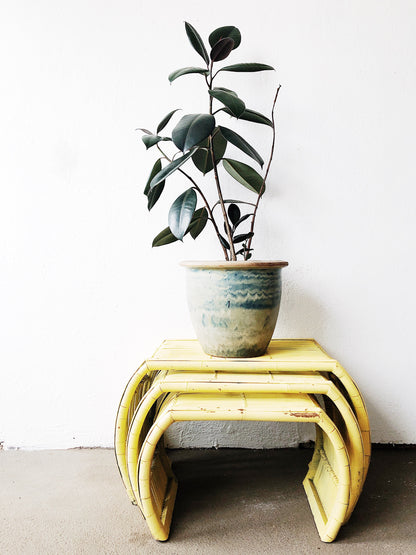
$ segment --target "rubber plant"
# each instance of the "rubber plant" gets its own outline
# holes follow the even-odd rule
[[[203,67],[186,67],[173,71],[168,78],[171,83],[185,75],[194,74],[206,81],[208,113],[183,115],[173,129],[171,135],[162,134],[179,109],[170,112],[161,120],[154,133],[147,129],[139,128],[144,134],[142,138],[147,150],[155,146],[160,156],[154,164],[144,190],[149,211],[153,208],[163,192],[166,181],[174,172],[179,172],[189,186],[173,203],[169,211],[168,220],[169,225],[154,238],[152,246],[157,247],[181,240],[189,233],[193,239],[197,238],[208,223],[212,225],[226,260],[236,260],[239,255],[245,260],[251,259],[255,222],[260,200],[263,196],[275,146],[275,125],[274,112],[280,86],[276,90],[272,106],[270,119],[258,112],[248,108],[236,92],[222,86],[213,86],[223,72],[238,72],[249,73],[272,70],[272,66],[261,63],[239,63],[217,67],[218,62],[223,62],[241,43],[241,32],[234,26],[224,26],[214,30],[209,36],[210,54],[195,28],[186,21],[185,30],[191,45],[204,61]],[[270,127],[272,134],[270,153],[266,169],[263,175],[249,164],[225,156],[228,143],[233,145],[263,169],[265,163],[257,150],[235,131],[223,125],[221,121],[225,116]],[[245,188],[256,195],[253,200],[224,198],[223,189],[220,179],[223,169]],[[186,168],[193,164],[204,176],[211,174],[216,187],[217,197],[215,202],[210,205],[202,187]],[[172,143],[177,150],[172,155],[165,152],[164,142]],[[242,232],[240,227],[245,221],[246,231]]]

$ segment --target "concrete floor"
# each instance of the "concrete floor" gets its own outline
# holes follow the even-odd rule
[[[370,553],[416,554],[416,449],[375,450],[365,489],[349,523],[342,528],[335,543],[327,544],[320,542],[301,483],[312,453],[310,449],[251,450],[185,450],[171,452],[179,482],[179,489],[169,542],[161,543],[153,540],[137,508],[131,505],[121,483],[112,450],[83,449],[64,451],[0,451],[0,555],[45,554],[240,554],[253,554]]]

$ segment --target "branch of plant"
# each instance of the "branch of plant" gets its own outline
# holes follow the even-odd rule
[[[272,107],[271,116],[272,125],[273,133],[272,139],[271,150],[269,159],[266,171],[264,176],[262,185],[259,192],[253,215],[251,223],[250,232],[253,233],[254,229],[255,221],[257,212],[261,197],[264,191],[266,182],[269,172],[274,153],[276,133],[274,113],[277,100],[281,86],[280,84],[277,88]],[[244,257],[246,261],[251,247],[252,237],[250,237],[248,241],[247,246]]]
[[[199,193],[204,203],[208,213],[208,216],[212,223],[217,236],[223,250],[224,255],[226,260],[229,259],[228,255],[227,250],[222,244],[220,240],[220,233],[212,212],[212,210],[205,196],[200,188],[191,176],[184,171],[180,168],[178,168],[178,171],[191,181],[195,190]],[[157,147],[163,156],[167,161],[171,162],[171,159],[164,152],[157,143]]]
[[[220,183],[217,168],[217,163],[215,159],[212,136],[211,134],[209,137],[209,148],[211,155],[215,179],[219,201],[221,205],[225,228],[227,234],[228,240],[230,247],[230,252],[231,260],[235,261],[237,258],[235,252],[232,233],[230,227],[228,218],[224,202]],[[212,89],[212,84],[213,78],[212,74],[213,62],[211,62],[210,67],[210,79],[209,88]],[[209,112],[212,116],[213,109],[212,111],[213,98],[210,94],[209,108]],[[228,258],[226,256],[226,261]]]
[[[239,201],[228,199],[223,199],[224,204],[228,203],[245,204],[250,205],[255,207],[256,205],[257,204],[245,201]],[[220,201],[216,201],[212,207],[212,211],[214,211],[215,207],[219,205],[220,205]]]
[[[213,61],[212,60],[209,69],[210,72],[209,77],[210,77],[208,87],[210,91],[212,88],[213,77],[212,74],[213,65]],[[209,96],[209,112],[212,116],[213,110],[212,111],[213,102],[213,98],[210,94]]]
[[[212,138],[210,135],[209,142],[209,149],[210,149],[213,166],[216,185],[217,187],[217,192],[222,211],[224,222],[225,228],[230,246],[231,260],[236,260],[236,256],[234,247],[233,242],[233,238],[223,198],[220,184],[214,152],[213,147]]]

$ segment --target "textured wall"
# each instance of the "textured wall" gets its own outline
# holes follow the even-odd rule
[[[181,106],[188,113],[207,110],[199,76],[185,76],[169,86],[166,75],[175,68],[199,64],[199,57],[188,45],[182,22],[187,19],[206,37],[213,28],[226,24],[238,25],[244,38],[231,60],[267,62],[278,68],[277,73],[223,75],[221,84],[237,90],[250,107],[267,113],[277,84],[283,84],[278,105],[278,146],[254,243],[257,259],[287,259],[291,265],[283,271],[284,289],[276,337],[315,337],[356,379],[367,401],[375,442],[416,442],[414,399],[414,356],[415,193],[414,132],[416,126],[415,3],[411,1],[258,1],[254,6],[236,1],[189,2],[151,3],[140,0],[55,2],[44,0],[34,3],[16,0],[1,10],[0,39],[2,53],[0,163],[1,325],[0,441],[6,446],[31,448],[111,445],[115,412],[124,384],[137,365],[165,338],[193,336],[186,308],[180,259],[220,257],[221,252],[208,233],[196,244],[188,237],[184,244],[151,250],[151,240],[166,224],[168,205],[183,190],[179,176],[172,177],[166,188],[166,197],[149,217],[141,191],[155,157],[145,152],[135,128],[153,126],[170,110]],[[172,444],[271,446],[293,444],[308,437],[310,429],[255,425],[242,431],[240,424],[179,428],[171,433]],[[242,122],[233,126],[266,156],[271,131]],[[224,178],[228,196],[236,191],[234,183]]]

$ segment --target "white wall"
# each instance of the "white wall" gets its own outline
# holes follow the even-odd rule
[[[111,445],[115,412],[125,382],[143,358],[165,338],[194,336],[186,310],[181,258],[219,258],[220,252],[212,236],[152,250],[150,241],[166,223],[168,203],[181,192],[182,182],[175,176],[168,182],[166,199],[148,216],[142,189],[155,156],[145,151],[134,128],[154,126],[171,108],[182,107],[186,113],[206,110],[206,98],[201,102],[202,81],[196,76],[183,77],[169,87],[166,75],[175,68],[201,63],[184,34],[183,20],[190,21],[205,37],[216,27],[230,23],[240,27],[244,41],[229,61],[261,61],[278,67],[277,73],[223,76],[222,85],[237,89],[250,107],[268,112],[276,83],[283,84],[278,106],[278,147],[255,240],[256,258],[289,260],[277,337],[315,337],[353,375],[368,402],[374,441],[416,443],[414,357],[415,177],[416,4],[410,0],[309,1],[260,0],[255,3],[182,1],[161,3],[128,0],[16,1],[3,6],[0,21],[1,78],[0,83],[0,170],[2,197],[0,206],[1,280],[1,350],[0,439],[6,447],[34,448]],[[267,446],[291,444],[309,435],[303,428],[278,433],[262,428],[247,435],[221,425],[217,430],[199,428],[198,444],[251,445],[251,435]],[[269,129],[238,123],[241,134],[253,131],[252,142],[264,153],[268,152]],[[183,430],[174,437],[190,438]]]

